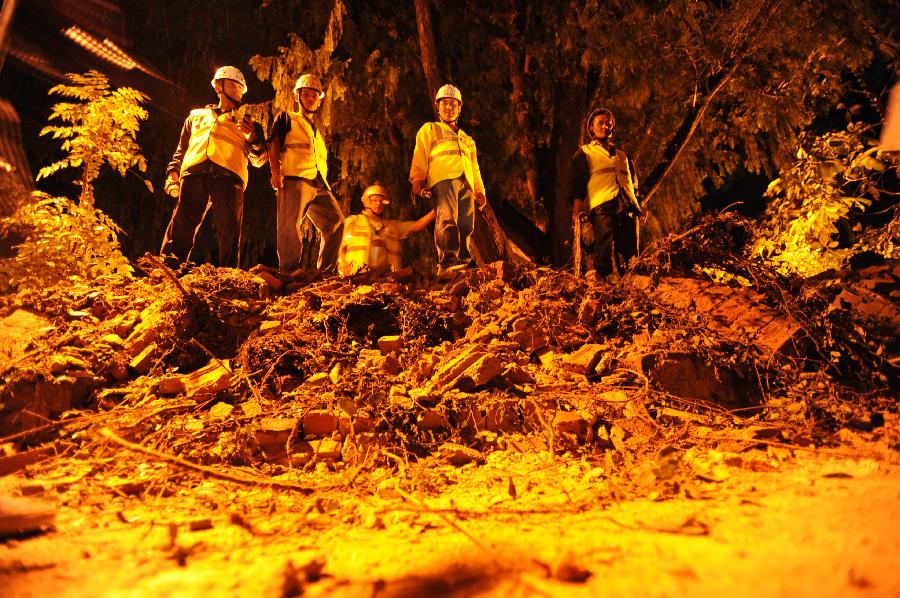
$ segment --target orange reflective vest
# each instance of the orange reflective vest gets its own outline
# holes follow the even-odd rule
[[[599,143],[589,143],[580,147],[587,157],[589,174],[588,191],[589,210],[613,200],[617,197],[620,187],[628,195],[630,200],[637,205],[633,181],[628,165],[626,153],[618,149],[614,157]]]
[[[327,149],[323,138],[306,117],[297,112],[288,112],[291,124],[281,149],[281,175],[299,177],[311,180],[315,180],[320,173],[323,180],[327,182]]]
[[[402,266],[401,239],[408,237],[411,222],[383,219],[379,221],[371,220],[364,214],[357,214],[346,218],[344,225],[344,235],[338,257],[338,271],[340,275],[349,276],[366,268],[373,269],[388,266],[394,271],[400,270]]]
[[[442,122],[430,122],[424,124],[419,130],[416,136],[416,144],[410,171],[410,181],[424,180],[429,188],[444,180],[451,180],[463,175],[472,190],[476,192],[484,193],[484,187],[477,159],[475,140],[460,129],[455,131],[448,125]]]
[[[201,108],[190,111],[191,137],[181,165],[180,173],[182,177],[188,168],[208,160],[225,168],[239,176],[246,188],[248,180],[248,163],[249,147],[232,114],[228,113],[217,115],[212,108]]]

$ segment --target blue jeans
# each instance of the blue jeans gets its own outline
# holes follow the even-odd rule
[[[469,239],[474,229],[475,214],[474,195],[464,177],[437,182],[431,189],[435,204],[436,216],[434,234],[439,264],[447,266],[462,262],[468,262],[471,258],[468,246]]]

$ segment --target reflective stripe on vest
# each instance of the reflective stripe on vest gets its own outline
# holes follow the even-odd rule
[[[246,140],[229,114],[218,115],[210,108],[191,110],[191,137],[181,165],[181,176],[189,168],[208,160],[225,168],[239,176],[246,189],[248,178],[248,150]]]
[[[434,140],[430,149],[426,184],[431,187],[444,180],[452,180],[464,174],[470,187],[474,190],[474,173],[472,162],[475,152],[474,140],[461,130],[455,132],[447,125],[443,123],[431,123]]]
[[[397,235],[390,234],[388,222],[383,222],[384,226],[381,231],[382,236],[374,236],[372,227],[364,214],[358,214],[348,217],[345,221],[345,231],[338,261],[338,271],[340,275],[347,276],[354,274],[365,268],[376,268],[390,265],[392,270],[399,270],[402,266],[400,241]]]
[[[321,174],[323,180],[327,182],[327,151],[324,140],[321,135],[301,113],[288,112],[291,122],[291,126],[285,138],[281,153],[281,171],[284,176],[294,176],[312,180],[316,179],[317,174]]]

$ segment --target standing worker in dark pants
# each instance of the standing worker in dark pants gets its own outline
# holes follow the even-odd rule
[[[344,227],[344,217],[327,181],[327,149],[320,129],[315,125],[315,117],[326,93],[319,78],[311,74],[304,74],[296,81],[293,92],[299,110],[283,112],[276,117],[269,138],[269,158],[272,188],[277,192],[277,250],[280,270],[287,274],[299,267],[301,256],[301,232],[304,218],[308,218],[322,236],[316,268],[329,273],[335,270]]]
[[[593,254],[595,270],[598,276],[608,276],[614,272],[621,273],[629,260],[638,254],[639,217],[645,214],[637,198],[637,182],[632,165],[624,152],[616,148],[611,137],[616,124],[613,114],[604,107],[592,112],[586,123],[586,134],[590,141],[580,147],[573,158],[570,197],[573,202],[573,218],[585,222],[589,219],[594,232]]]
[[[239,250],[243,209],[243,196],[248,180],[248,161],[260,168],[267,160],[266,147],[260,127],[239,111],[242,97],[248,87],[242,74],[236,67],[224,66],[216,71],[211,83],[219,99],[218,105],[212,104],[191,111],[184,124],[178,146],[169,165],[165,189],[168,194],[178,199],[161,248],[161,254],[173,254],[182,263],[190,257],[196,236],[208,210],[212,210],[218,245],[218,263],[222,266],[239,266]]]
[[[462,107],[461,91],[453,85],[447,84],[438,89],[435,102],[440,122],[426,122],[418,131],[409,177],[414,195],[427,199],[434,198],[436,216],[435,227],[435,239],[439,262],[439,272],[455,266],[463,266],[470,263],[471,255],[468,246],[469,238],[474,230],[475,214],[475,203],[482,207],[486,202],[485,191],[478,163],[474,139],[459,128],[457,123]]]

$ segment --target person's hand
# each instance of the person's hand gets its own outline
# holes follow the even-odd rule
[[[173,179],[173,177],[168,177],[165,183],[164,188],[165,193],[171,197],[176,198],[180,195],[180,183],[176,175]]]
[[[278,173],[273,172],[270,179],[273,190],[278,191],[283,188],[284,180],[283,176],[280,172]]]
[[[424,199],[430,199],[432,196],[431,190],[425,186],[425,182],[421,180],[415,180],[412,184],[412,190],[414,195],[421,197]]]
[[[476,205],[479,209],[483,209],[487,204],[487,200],[485,194],[478,190],[475,194],[475,199]]]
[[[239,122],[237,126],[248,142],[253,142],[255,138],[255,134],[253,129],[252,122],[249,118],[245,118]]]

